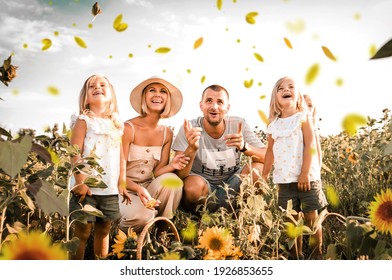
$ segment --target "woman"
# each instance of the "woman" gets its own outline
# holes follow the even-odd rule
[[[173,137],[173,132],[170,128],[159,124],[159,119],[171,117],[179,111],[182,105],[182,94],[175,86],[163,79],[157,77],[153,77],[142,82],[133,89],[130,95],[130,101],[132,106],[140,115],[125,122],[122,142],[126,169],[126,187],[132,198],[132,203],[120,203],[120,210],[122,217],[120,221],[120,228],[125,231],[130,227],[136,232],[141,232],[146,223],[158,216],[162,216],[171,219],[180,202],[182,195],[183,181],[172,172],[185,168],[189,160],[184,156],[176,156],[170,163],[170,154]]]

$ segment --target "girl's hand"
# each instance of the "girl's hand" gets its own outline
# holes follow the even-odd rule
[[[133,203],[132,202],[132,200],[130,195],[126,189],[127,188],[121,187],[119,187],[119,194],[123,197],[122,202],[123,204],[125,201],[126,205]]]
[[[171,164],[175,171],[176,170],[182,170],[188,165],[190,158],[185,156],[184,154],[177,154],[173,159],[171,163]]]
[[[86,195],[91,196],[92,194],[88,186],[84,184],[79,184],[79,185],[73,188],[72,191],[74,194],[80,197],[79,202],[80,203],[84,200]]]
[[[310,175],[301,173],[298,179],[298,189],[303,192],[305,192],[310,191],[311,187],[309,176]]]

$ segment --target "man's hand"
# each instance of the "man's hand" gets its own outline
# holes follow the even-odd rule
[[[238,151],[244,148],[245,143],[243,139],[242,130],[242,123],[241,121],[238,125],[238,128],[236,133],[234,134],[228,134],[224,136],[224,138],[226,141],[226,145],[230,147],[235,147]]]
[[[184,130],[186,138],[188,142],[189,147],[194,150],[198,150],[199,146],[199,141],[201,136],[202,128],[198,127],[192,127],[192,125],[189,121],[185,119],[184,122]]]

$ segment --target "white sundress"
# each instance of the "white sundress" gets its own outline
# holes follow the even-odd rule
[[[266,131],[267,134],[271,135],[274,141],[273,149],[274,159],[273,182],[276,184],[281,184],[297,182],[301,171],[303,159],[304,146],[302,128],[302,122],[306,120],[306,112],[299,112],[287,118],[276,118],[268,127]],[[310,181],[320,180],[320,173],[318,165],[317,153],[313,153],[312,158],[312,162],[310,170]]]
[[[123,130],[122,128],[118,128],[114,125],[113,120],[94,117],[90,117],[86,115],[71,115],[71,127],[72,129],[77,119],[85,120],[87,127],[84,143],[84,147],[82,156],[85,157],[89,155],[91,151],[95,148],[95,153],[99,158],[97,161],[104,170],[105,174],[102,176],[102,180],[107,186],[107,188],[90,188],[93,195],[113,195],[118,194],[118,185],[120,170],[120,163],[121,141]]]

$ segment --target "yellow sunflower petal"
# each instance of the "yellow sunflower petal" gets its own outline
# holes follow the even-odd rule
[[[264,61],[263,57],[259,54],[258,53],[254,53],[255,58],[259,61],[261,62],[265,62]]]
[[[87,48],[87,46],[83,39],[79,37],[75,36],[74,39],[78,46],[80,46],[82,48]]]
[[[292,43],[291,42],[288,38],[284,37],[284,41],[287,47],[291,49],[293,49]]]
[[[251,24],[255,24],[256,22],[256,21],[255,17],[258,16],[258,12],[249,12],[246,16],[245,18],[247,23]]]
[[[247,89],[248,88],[252,87],[253,83],[253,79],[249,79],[251,80],[246,80],[244,81],[244,85]]]
[[[319,64],[315,63],[317,64],[314,64],[309,68],[305,78],[305,83],[309,85],[313,83],[317,77],[320,69]]]
[[[268,118],[266,114],[261,110],[258,110],[258,113],[262,121],[266,124],[268,124]]]
[[[353,113],[354,114],[350,114],[345,117],[342,122],[342,127],[345,132],[350,136],[354,136],[356,134],[359,127],[366,125],[367,121],[367,118],[359,114]]]
[[[337,61],[335,57],[329,49],[330,48],[325,47],[327,46],[322,46],[322,49],[325,55],[330,59],[334,61]]]
[[[163,54],[167,53],[171,51],[171,49],[167,47],[161,47],[159,48],[158,48],[154,51],[157,53]]]
[[[52,46],[52,41],[50,39],[46,38],[45,39],[41,39],[43,40],[41,41],[43,45],[41,49],[43,51],[47,50],[48,49]]]
[[[203,41],[203,37],[201,37],[195,41],[194,44],[194,49],[196,49],[200,47],[202,45]]]

